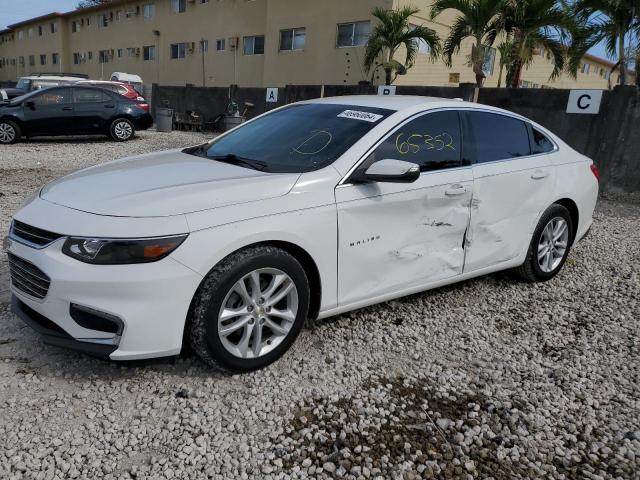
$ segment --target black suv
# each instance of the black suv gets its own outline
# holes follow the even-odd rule
[[[8,144],[17,142],[23,137],[70,135],[85,135],[105,134],[117,141],[126,141],[132,138],[137,130],[149,129],[153,122],[147,103],[129,99],[105,89],[85,86],[68,85],[43,89],[0,103],[0,144]]]

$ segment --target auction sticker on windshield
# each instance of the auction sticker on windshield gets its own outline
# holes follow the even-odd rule
[[[384,116],[368,112],[351,110],[346,110],[339,114],[338,113],[338,117],[356,119],[372,123],[376,122]]]

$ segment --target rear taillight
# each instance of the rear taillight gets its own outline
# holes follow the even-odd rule
[[[593,174],[599,182],[600,177],[600,173],[598,167],[594,164],[592,163],[590,167]]]
[[[146,112],[148,113],[149,111],[149,104],[145,103],[137,103],[137,106],[142,109]]]

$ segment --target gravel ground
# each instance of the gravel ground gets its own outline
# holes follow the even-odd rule
[[[120,365],[41,345],[36,335],[12,315],[0,294],[0,478],[220,479],[333,478],[413,479],[418,478],[640,478],[640,197],[623,196],[601,198],[591,234],[573,250],[562,274],[546,284],[527,285],[498,274],[364,309],[323,322],[303,332],[289,354],[269,369],[233,377],[210,370],[190,356]],[[37,185],[64,172],[126,154],[197,143],[204,137],[195,134],[143,132],[137,141],[122,145],[104,141],[27,143],[0,149],[0,228],[6,232],[10,214]]]

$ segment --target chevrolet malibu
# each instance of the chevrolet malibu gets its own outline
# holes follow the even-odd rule
[[[116,360],[126,360],[175,355],[188,345],[206,362],[237,371],[256,369],[273,362],[289,348],[308,318],[321,318],[508,268],[530,282],[548,281],[560,272],[572,247],[590,228],[598,190],[598,171],[591,160],[573,150],[553,133],[525,118],[500,109],[454,100],[404,96],[353,96],[313,100],[286,106],[258,117],[204,145],[122,159],[72,173],[37,190],[14,215],[7,240],[14,311],[49,343]]]

